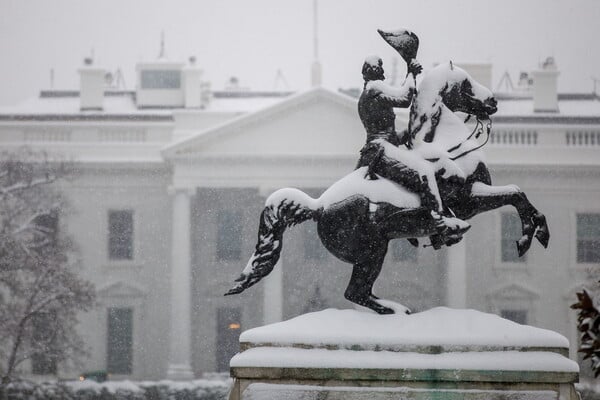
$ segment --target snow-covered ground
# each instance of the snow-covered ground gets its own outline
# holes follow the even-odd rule
[[[228,390],[231,384],[231,379],[225,379],[215,380],[211,379],[196,379],[198,380],[184,381],[163,380],[159,381],[142,381],[136,382],[127,380],[117,381],[108,381],[99,383],[92,380],[76,381],[68,381],[64,383],[74,391],[91,390],[95,392],[100,392],[105,389],[112,393],[119,391],[140,392],[149,387],[166,387],[170,391],[182,391],[186,390],[191,391],[218,389],[223,388]]]
[[[44,400],[50,399],[73,400],[89,399],[106,400],[157,400],[178,399],[201,400],[222,400],[226,399],[233,381],[226,375],[220,374],[213,376],[208,376],[204,379],[200,379],[189,381],[174,381],[170,380],[152,381],[110,381],[99,383],[91,380],[79,381],[40,382],[20,381],[11,382],[8,387],[8,398],[13,399]]]

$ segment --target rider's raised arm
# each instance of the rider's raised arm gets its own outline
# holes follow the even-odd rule
[[[416,91],[415,86],[415,80],[410,74],[400,87],[391,86],[381,81],[381,90],[379,95],[380,99],[394,107],[404,108],[408,108]]]
[[[401,87],[395,87],[387,84],[383,81],[371,81],[367,83],[366,89],[372,91],[378,99],[393,107],[404,108],[408,108],[416,91],[415,88],[415,81],[414,76],[410,74]]]

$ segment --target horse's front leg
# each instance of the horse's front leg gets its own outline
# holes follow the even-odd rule
[[[547,247],[550,236],[548,227],[545,216],[536,209],[531,203],[523,191],[517,185],[495,186],[488,185],[480,182],[475,182],[472,186],[469,203],[472,208],[473,215],[498,208],[507,205],[512,205],[517,211],[522,224],[522,237],[517,241],[517,245],[519,257],[525,254],[528,250],[534,236],[545,247]]]

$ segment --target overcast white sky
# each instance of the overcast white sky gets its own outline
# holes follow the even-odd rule
[[[277,70],[281,69],[292,90],[307,88],[312,57],[312,0],[175,0],[167,1],[145,0],[0,0],[0,104],[11,104],[36,95],[40,89],[49,87],[49,69],[55,69],[55,88],[77,88],[78,80],[77,69],[93,47],[97,62],[112,70],[120,67],[124,74],[128,88],[133,90],[136,61],[154,59],[158,55],[160,32],[165,31],[168,58],[182,61],[194,54],[215,89],[221,89],[230,76],[238,76],[242,85],[257,89],[273,89]],[[560,70],[559,87],[562,91],[591,92],[592,86],[591,75],[600,78],[600,0],[504,0],[500,1],[466,0],[457,1],[443,0],[319,0],[320,57],[324,73],[324,85],[332,88],[361,86],[360,68],[365,55],[380,54],[389,70],[395,53],[376,33],[377,28],[410,28],[422,39],[418,58],[426,67],[437,61],[488,61],[494,64],[494,86],[506,69],[515,79],[519,70],[531,70],[548,55],[554,55]]]

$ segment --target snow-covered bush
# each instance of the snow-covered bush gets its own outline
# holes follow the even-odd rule
[[[92,381],[74,382],[36,383],[24,381],[13,382],[8,385],[8,400],[15,400],[222,400],[226,399],[230,388],[230,381],[195,380],[187,382],[161,381],[153,382],[148,381],[144,382],[119,381],[98,383]]]
[[[585,289],[577,293],[578,302],[570,306],[573,309],[578,310],[578,329],[581,333],[581,345],[578,351],[584,355],[583,360],[590,359],[592,370],[597,378],[600,374],[600,313],[594,301],[594,296],[591,296]]]
[[[600,385],[598,385],[598,382],[592,379],[581,379],[579,383],[575,384],[576,388],[580,396],[581,400],[600,400]]]

